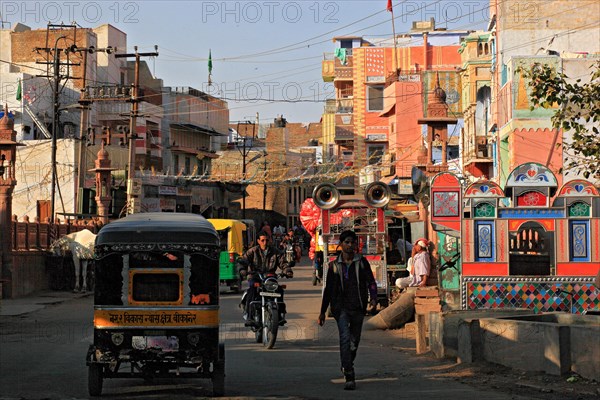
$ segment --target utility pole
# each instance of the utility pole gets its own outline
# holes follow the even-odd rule
[[[66,63],[61,63],[60,58],[60,53],[71,51],[76,48],[77,37],[76,36],[77,25],[60,25],[48,24],[46,34],[46,47],[42,48],[36,47],[34,51],[43,51],[47,54],[53,53],[53,61],[37,62],[37,64],[53,65],[53,72],[51,77],[49,74],[36,76],[52,79],[53,103],[52,135],[51,144],[51,165],[52,171],[51,204],[50,219],[53,224],[55,217],[55,200],[57,181],[56,152],[57,152],[57,138],[60,121],[60,93],[61,91],[60,84],[62,80],[77,79],[68,75],[68,71],[66,76],[61,75],[60,70],[61,64],[68,67],[81,65],[78,63],[71,63],[67,61]],[[73,45],[67,48],[58,48],[58,42],[63,39],[67,39],[67,35],[61,35],[55,38],[54,48],[48,47],[48,43],[50,32],[63,31],[65,28],[73,31]],[[63,205],[63,213],[64,211],[64,203]]]
[[[258,137],[260,132],[259,117],[259,112],[256,112],[256,134]]]
[[[59,90],[60,78],[59,74],[60,62],[60,50],[57,48],[59,40],[66,37],[62,36],[56,39],[54,49],[53,77],[54,81],[53,94],[53,114],[52,133],[51,156],[52,171],[51,204],[51,221],[54,222],[55,214],[55,197],[57,174],[56,163],[57,141],[58,126],[60,118],[59,111],[60,104],[59,99]]]
[[[267,188],[266,178],[267,176],[267,155],[266,149],[263,154],[264,162],[264,175],[263,180],[264,178],[263,189],[263,220],[266,220],[266,208]]]
[[[77,181],[75,195],[75,210],[78,213],[83,211],[83,205],[81,201],[82,192],[85,186],[86,166],[86,155],[85,148],[89,141],[89,136],[92,132],[92,128],[87,128],[88,122],[88,112],[92,103],[99,100],[91,97],[86,86],[88,54],[93,54],[97,52],[103,52],[107,54],[111,54],[118,49],[109,46],[105,48],[97,48],[94,46],[85,47],[81,48],[74,45],[67,49],[71,52],[76,52],[82,55],[83,62],[82,81],[79,103],[81,112],[80,116],[79,149],[79,154],[77,166]],[[122,99],[115,99],[103,97],[102,100],[115,101],[113,100],[122,101]]]
[[[86,156],[85,151],[86,147],[86,143],[84,142],[87,122],[87,112],[91,103],[91,102],[85,99],[86,76],[88,52],[85,48],[83,52],[82,88],[79,102],[81,106],[80,122],[79,147],[78,173],[77,178],[77,185],[75,193],[75,208],[77,213],[82,212],[83,208],[81,204],[82,190],[84,188],[85,174]]]
[[[246,169],[247,167],[246,162],[246,158],[252,146],[247,148],[246,144],[247,140],[247,137],[243,137],[243,144],[241,152],[243,160],[242,171],[242,181],[245,182],[246,180]],[[242,192],[243,190],[242,197],[243,195],[242,204],[242,219],[246,219],[246,188],[244,183],[242,183]]]
[[[245,186],[246,178],[246,170],[247,166],[246,159],[249,153],[253,146],[253,142],[255,138],[255,125],[248,121],[246,121],[245,124],[246,126],[244,130],[245,135],[240,138],[240,129],[241,123],[237,123],[237,129],[238,135],[237,142],[237,146],[242,156],[242,219],[246,219],[246,184]],[[250,138],[247,137],[247,126],[252,124],[252,137]],[[251,142],[249,146],[246,145],[249,138]]]
[[[137,139],[136,124],[137,126],[138,107],[139,71],[140,57],[154,57],[158,56],[158,46],[155,44],[155,52],[147,53],[138,53],[138,46],[134,46],[134,53],[124,54],[116,54],[114,58],[124,58],[135,57],[134,73],[134,82],[131,101],[132,103],[130,117],[129,147],[128,162],[128,175],[127,196],[128,212],[133,209],[133,193],[132,195],[133,180],[135,176],[135,140]]]

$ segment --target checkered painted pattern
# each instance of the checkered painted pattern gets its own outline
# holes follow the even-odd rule
[[[565,279],[565,277],[549,278],[521,278],[499,277],[495,278],[463,277],[462,282],[463,292],[462,305],[463,309],[510,308],[530,308],[535,312],[570,311],[574,313],[581,313],[585,310],[600,309],[600,292],[592,283],[592,278],[573,278]]]

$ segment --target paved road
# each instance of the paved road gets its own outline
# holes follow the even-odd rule
[[[340,373],[337,331],[333,320],[328,320],[322,329],[315,322],[319,308],[320,286],[311,286],[311,267],[299,265],[294,280],[287,281],[286,301],[288,305],[288,325],[280,333],[275,349],[269,350],[254,342],[252,333],[242,325],[238,307],[239,294],[222,294],[222,337],[226,343],[227,395],[239,398],[316,399],[399,399],[452,398],[493,400],[498,399],[526,399],[498,392],[490,388],[482,390],[462,384],[446,374],[453,363],[415,355],[413,335],[406,331],[364,331],[357,362],[357,391],[351,392],[343,391],[343,380]],[[65,296],[70,300],[39,307],[26,314],[2,316],[0,320],[0,399],[87,399],[87,374],[84,358],[88,345],[91,341],[91,320],[92,296]],[[113,399],[192,399],[207,396],[210,382],[202,380],[159,381],[149,385],[140,380],[105,380],[103,396]],[[57,302],[49,298],[48,303]]]

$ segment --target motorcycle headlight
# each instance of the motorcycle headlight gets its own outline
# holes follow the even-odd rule
[[[270,292],[275,292],[278,288],[279,286],[277,282],[273,280],[266,280],[264,284],[265,289]]]
[[[122,333],[113,333],[111,336],[111,340],[115,346],[120,346],[124,341],[124,334]]]

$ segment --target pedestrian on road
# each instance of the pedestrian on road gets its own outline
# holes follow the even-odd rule
[[[337,323],[339,333],[341,366],[346,381],[344,390],[352,390],[356,389],[354,364],[360,340],[363,321],[368,303],[373,309],[377,304],[377,286],[370,266],[367,260],[356,252],[358,241],[357,234],[349,229],[340,234],[341,253],[328,269],[324,287],[320,312],[317,322],[322,327],[324,323],[326,310],[331,305],[331,312]]]

